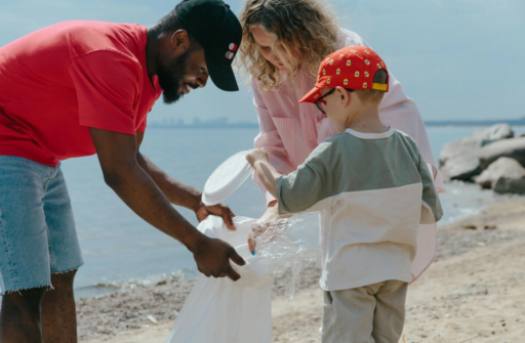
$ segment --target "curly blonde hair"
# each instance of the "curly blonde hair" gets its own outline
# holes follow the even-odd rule
[[[271,89],[279,86],[282,81],[282,76],[278,69],[266,60],[262,55],[249,29],[250,25],[262,25],[267,31],[275,34],[287,53],[291,56],[293,50],[300,57],[293,67],[292,73],[294,74],[301,68],[307,68],[314,76],[317,72],[320,62],[330,53],[336,49],[338,33],[338,27],[332,15],[320,0],[247,0],[240,17],[243,28],[243,37],[240,52],[241,62],[254,79],[259,81],[265,89]]]

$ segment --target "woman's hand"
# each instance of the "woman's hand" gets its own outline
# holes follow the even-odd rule
[[[268,155],[265,150],[261,149],[253,149],[253,150],[249,152],[246,156],[247,161],[249,162],[252,167],[254,167],[254,166],[257,161],[262,161],[260,160],[267,161],[268,159]]]
[[[254,175],[260,182],[265,189],[275,197],[277,189],[276,188],[276,184],[277,178],[281,176],[269,162],[268,160],[268,156],[265,150],[261,149],[254,149],[246,155],[246,159],[250,164],[254,170]]]

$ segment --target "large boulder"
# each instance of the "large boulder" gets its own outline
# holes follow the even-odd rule
[[[505,157],[501,157],[493,163],[477,177],[475,178],[475,182],[483,188],[493,188],[499,179],[503,178],[512,179],[520,179],[525,177],[525,169],[516,160],[509,158]]]
[[[440,170],[446,180],[458,180],[462,181],[471,182],[473,177],[480,174],[482,170],[479,159],[474,151],[470,153],[468,153],[448,159],[445,164],[441,166]]]
[[[484,148],[503,140],[514,137],[514,133],[509,125],[505,124],[499,124],[476,132],[470,137],[447,144],[443,149],[441,153],[439,162],[441,171],[446,179],[453,180],[458,180],[471,182],[473,178],[481,173],[485,166],[480,163],[479,155]]]
[[[449,160],[452,160],[465,155],[469,155],[476,154],[481,148],[480,141],[471,137],[456,141],[446,144],[441,151],[439,161],[441,166],[446,165]]]
[[[481,146],[481,141],[472,137],[464,139],[447,144],[443,149],[440,155],[440,169],[445,179],[451,180],[472,181],[472,178],[477,175],[482,171],[478,156]]]
[[[525,178],[514,179],[510,178],[502,177],[495,184],[493,189],[495,193],[502,194],[510,194],[525,195]]]
[[[483,168],[488,166],[497,159],[501,157],[508,157],[517,160],[521,165],[525,165],[525,137],[517,137],[519,138],[508,139],[499,141],[483,147],[480,151],[479,154],[480,161]]]

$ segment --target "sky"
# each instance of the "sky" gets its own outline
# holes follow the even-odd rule
[[[416,101],[425,120],[483,119],[516,118],[525,117],[525,72],[522,65],[525,61],[525,0],[319,0],[328,3],[341,26],[357,32],[384,58],[391,72],[399,79],[408,95]],[[131,0],[0,0],[0,46],[39,28],[66,19],[90,19],[136,23],[152,26],[179,1]],[[194,91],[175,104],[168,106],[159,101],[151,114],[150,121],[161,121],[166,118],[179,119],[189,122],[197,118],[204,120],[227,118],[232,122],[256,122],[256,116],[246,75],[240,75],[241,92],[231,93],[219,91],[210,81],[206,88]],[[245,0],[226,0],[238,15]]]

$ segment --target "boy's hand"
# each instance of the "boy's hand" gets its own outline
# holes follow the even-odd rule
[[[267,243],[272,241],[285,230],[288,226],[288,218],[281,218],[271,223],[267,223],[263,226],[254,226],[251,233],[248,239],[248,246],[252,254],[255,255],[257,242],[262,243]]]
[[[261,149],[254,149],[246,155],[246,158],[247,160],[250,164],[253,167],[256,161],[264,160],[267,161],[268,159],[268,155],[265,150]]]
[[[266,210],[263,214],[256,222],[252,227],[251,233],[248,239],[248,246],[251,253],[255,255],[256,247],[256,238],[264,232],[268,228],[271,223],[276,222],[279,218],[278,208],[277,204],[274,200],[271,205],[268,206]]]
[[[264,213],[257,221],[252,227],[252,231],[248,239],[248,246],[252,254],[255,254],[256,248],[256,241],[260,236],[264,236],[262,238],[263,242],[271,241],[285,223],[289,215],[279,215],[277,203],[273,205],[268,207]]]

